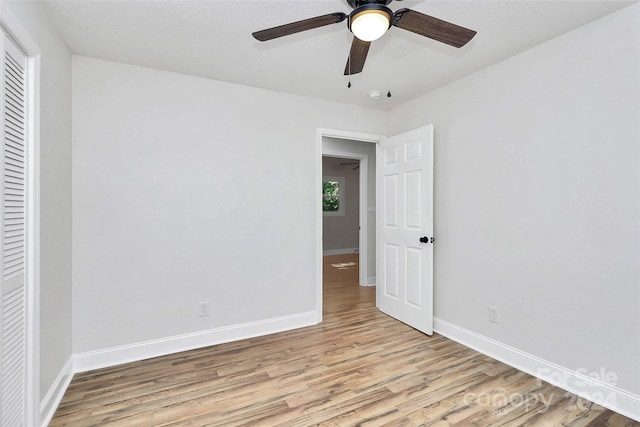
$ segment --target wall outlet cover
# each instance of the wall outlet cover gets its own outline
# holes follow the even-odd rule
[[[493,323],[499,323],[499,312],[498,308],[493,306],[489,306],[489,321]]]
[[[199,305],[199,313],[200,317],[208,316],[209,314],[209,303],[207,302],[200,302]]]

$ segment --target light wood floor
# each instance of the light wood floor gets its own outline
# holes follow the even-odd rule
[[[640,426],[627,418],[587,402],[436,334],[429,337],[380,313],[375,307],[375,288],[362,288],[357,285],[358,265],[357,255],[325,257],[324,322],[317,326],[191,351],[79,374],[74,377],[50,425],[88,426],[92,425],[143,426],[177,425],[250,426],[519,426]]]

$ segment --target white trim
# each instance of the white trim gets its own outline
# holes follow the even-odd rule
[[[367,282],[366,286],[376,286],[376,276],[372,276],[374,277],[369,277],[367,278]]]
[[[73,359],[71,356],[67,361],[58,375],[40,404],[40,424],[42,427],[46,427],[50,422],[66,391],[74,375],[73,368]]]
[[[331,255],[335,255],[348,254],[358,253],[359,249],[357,248],[346,248],[342,249],[339,249],[323,250],[323,256]]]
[[[385,136],[378,135],[359,132],[347,131],[331,129],[323,128],[317,128],[317,134],[320,138],[320,143],[323,136],[324,137],[328,137],[340,139],[345,139],[357,141],[376,143],[385,138]]]
[[[316,311],[303,313],[224,327],[130,344],[73,355],[73,369],[75,373],[117,365],[204,347],[256,337],[309,326],[316,324],[318,316]]]
[[[28,85],[27,83],[28,99],[27,104],[29,108],[27,128],[28,142],[26,156],[28,160],[27,165],[27,196],[26,229],[26,307],[27,334],[26,366],[32,368],[27,370],[27,407],[32,409],[27,412],[26,425],[39,424],[40,411],[38,411],[40,395],[40,250],[40,118],[40,66],[41,56],[27,57]]]
[[[577,371],[571,370],[497,341],[438,318],[434,316],[434,331],[437,333],[533,376],[630,418],[640,421],[640,396],[593,378]]]
[[[31,37],[28,31],[27,32],[18,19],[8,10],[3,2],[0,2],[0,24],[9,35],[16,41],[27,56],[32,57],[40,56],[41,52],[39,47]]]
[[[317,202],[315,208],[315,223],[316,221],[315,233],[316,239],[315,243],[316,291],[316,303],[317,323],[321,323],[323,320],[322,314],[323,310],[323,289],[322,285],[323,265],[322,257],[323,245],[322,238],[323,232],[322,228],[323,224],[322,197],[323,197],[322,184],[322,140],[323,134],[319,128],[316,135],[315,159],[316,175],[314,193],[314,197]]]

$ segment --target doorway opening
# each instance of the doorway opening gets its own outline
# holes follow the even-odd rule
[[[350,270],[354,275],[357,269],[356,284],[365,287],[375,285],[376,258],[375,219],[375,193],[376,143],[382,140],[383,136],[322,129],[318,129],[316,142],[317,154],[317,200],[321,201],[316,207],[317,223],[316,244],[317,250],[317,286],[318,322],[322,322],[323,300],[323,261],[324,255],[350,255],[352,259],[334,262],[330,264],[350,264],[341,266]],[[323,206],[325,195],[323,189],[323,182],[333,183],[329,187],[340,186],[337,174],[346,177],[349,171],[357,174],[359,186],[357,193],[357,230],[354,220],[350,230],[358,232],[357,247],[355,238],[351,235],[350,245],[342,243],[343,248],[331,247],[328,243],[326,249],[323,237],[325,233],[325,218],[335,219],[337,214],[324,215]],[[323,170],[323,158],[342,169]],[[329,191],[326,198],[330,209],[337,209],[332,204],[337,197]],[[345,205],[345,209],[349,211],[349,202],[354,203],[356,199],[352,197]],[[346,196],[349,197],[349,186],[345,181]],[[354,191],[351,185],[351,194]]]
[[[323,196],[322,200],[323,220],[323,290],[324,308],[325,314],[337,309],[335,300],[340,295],[344,296],[356,291],[362,282],[360,266],[360,177],[361,159],[326,156],[322,156],[322,184]]]
[[[323,191],[322,207],[323,211],[323,255],[359,254],[360,248],[359,238],[360,222],[359,212],[360,176],[360,160],[335,157],[323,156],[322,166],[323,170],[323,179],[322,183]]]

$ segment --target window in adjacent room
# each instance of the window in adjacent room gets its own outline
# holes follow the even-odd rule
[[[323,216],[345,216],[345,211],[344,207],[345,201],[345,182],[344,177],[323,177]]]

